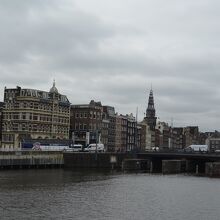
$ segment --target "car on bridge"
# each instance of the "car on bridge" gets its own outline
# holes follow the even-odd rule
[[[84,148],[84,151],[87,152],[105,152],[105,149],[104,144],[98,143],[100,144],[96,144],[95,143],[88,145],[88,147]]]
[[[202,153],[207,152],[208,152],[208,145],[191,145],[184,149],[185,151],[186,152],[204,152]]]

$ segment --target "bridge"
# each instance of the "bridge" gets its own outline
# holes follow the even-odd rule
[[[137,157],[140,158],[155,158],[172,159],[189,159],[204,160],[212,162],[216,161],[220,161],[220,153],[215,153],[197,152],[189,152],[191,153],[184,152],[178,153],[180,152],[158,152],[148,151],[150,152],[138,153],[137,152]]]
[[[185,168],[183,165],[183,171],[194,173],[205,173],[206,163],[220,162],[220,154],[218,153],[197,152],[145,152],[143,153],[139,153],[136,155],[138,159],[145,159],[151,161],[151,168],[152,172],[162,172],[163,166],[163,161],[167,161],[178,160],[184,162],[185,162]]]

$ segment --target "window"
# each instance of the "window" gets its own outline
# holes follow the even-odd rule
[[[34,109],[38,109],[38,103],[34,103]]]
[[[36,115],[34,115],[33,118],[33,120],[38,120],[38,116]]]
[[[78,130],[79,128],[79,126],[77,122],[75,125],[75,129]]]
[[[18,114],[14,114],[13,118],[16,120],[19,119]]]
[[[22,131],[26,130],[26,125],[24,124],[22,124]]]
[[[13,126],[13,130],[16,131],[18,130],[18,124],[14,124]]]

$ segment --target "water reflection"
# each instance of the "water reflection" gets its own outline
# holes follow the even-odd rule
[[[41,169],[31,169],[27,170],[9,170],[0,172],[0,189],[6,188],[31,187],[44,187],[63,186],[76,183],[78,182],[97,181],[105,180],[113,177],[109,171],[103,170],[98,171],[92,170],[74,170],[52,169],[47,169],[49,170]]]

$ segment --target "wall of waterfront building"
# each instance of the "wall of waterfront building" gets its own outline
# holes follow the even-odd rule
[[[130,151],[135,149],[141,146],[141,128],[137,129],[137,123],[135,117],[132,115],[118,115],[115,111],[114,107],[110,106],[102,106],[101,102],[95,102],[93,99],[89,104],[75,105],[71,105],[70,128],[70,137],[74,143],[80,143],[85,146],[91,143],[96,143],[97,141],[101,141],[109,152],[121,152]]]
[[[73,141],[75,143],[79,143],[85,146],[89,144],[90,143],[96,143],[96,142],[99,137],[102,125],[102,113],[103,111],[102,106],[100,102],[95,102],[92,100],[89,104],[73,105],[71,106],[70,123],[70,137]]]
[[[96,102],[92,99],[89,104],[73,105],[71,106],[70,129],[70,137],[74,143],[79,143],[85,146],[92,143],[102,142],[105,146],[108,151],[114,151],[115,147],[115,127],[113,118],[115,114],[113,106],[110,110],[113,110],[111,117],[109,116],[109,112],[107,107],[102,106],[101,102]]]
[[[70,104],[68,100],[65,96],[59,94],[56,89],[51,90],[48,92],[30,89],[23,89],[20,87],[9,89],[5,88],[4,106],[0,112],[2,116],[2,120],[0,132],[2,131],[2,143],[1,150],[18,150],[27,142],[33,146],[35,142],[39,141],[40,143],[51,144],[51,141],[56,144],[62,139],[69,140],[70,138],[72,143],[81,143],[85,146],[90,143],[95,143],[100,140],[106,147],[107,151],[113,152],[116,151],[124,152],[133,150],[141,147],[141,127],[137,128],[137,124],[134,117],[131,115],[120,115],[120,119],[115,112],[114,107],[108,106],[102,106],[100,102],[95,102],[92,100],[88,105],[72,105],[70,110]],[[118,120],[116,126],[116,120]]]
[[[60,94],[56,88],[55,83],[49,92],[31,89],[23,89],[20,87],[9,89],[5,88],[4,93],[4,106],[2,112],[2,143],[1,150],[7,150],[20,149],[22,145],[26,140],[35,139],[68,139],[69,137],[70,104],[70,103],[66,96]]]
[[[132,114],[128,115],[129,114],[125,115],[119,114],[121,115],[116,114],[116,151],[121,152],[129,151],[140,150],[141,146],[141,127],[137,125],[137,123],[136,119]]]
[[[151,128],[145,120],[143,120],[143,121],[139,123],[139,125],[141,128],[141,149],[145,151],[147,151],[153,149],[155,146],[155,133],[156,133],[155,129],[153,130],[151,130]]]
[[[220,150],[220,133],[218,131],[214,131],[216,132],[206,134],[208,135],[208,138],[206,140],[206,145],[208,145],[209,150],[212,152],[219,152]]]
[[[117,114],[116,115],[116,130],[115,134],[116,132],[115,139],[115,149],[117,152],[122,151],[123,146],[122,145],[122,116],[121,116]]]
[[[108,120],[109,121],[108,130],[108,135],[107,150],[110,152],[114,152],[115,150],[115,145],[116,145],[115,141],[116,131],[116,119],[115,108],[111,106],[103,106],[103,118]]]
[[[2,112],[3,110],[4,102],[0,102],[0,146],[1,148],[2,136],[2,120],[3,116]]]

